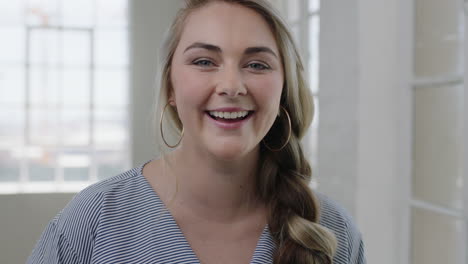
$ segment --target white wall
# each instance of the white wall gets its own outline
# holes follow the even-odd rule
[[[410,165],[411,155],[411,81],[410,77],[412,72],[410,52],[412,46],[411,35],[406,30],[412,27],[411,13],[405,13],[412,10],[409,1],[367,0],[359,0],[360,71],[359,76],[359,134],[358,138],[359,150],[356,210],[357,218],[367,242],[369,263],[404,263],[405,257],[400,245],[405,241],[406,234],[402,232],[406,227],[407,212],[411,171]]]
[[[0,263],[10,264],[19,263],[25,263],[40,235],[48,223],[68,202],[74,194],[55,193],[57,194],[29,194],[7,195],[0,195]]]
[[[468,112],[466,105],[464,105],[464,122],[463,131],[464,139],[463,137],[464,142],[463,155],[463,171],[464,176],[463,178],[465,181],[464,190],[465,218],[468,219],[468,175],[468,171],[465,166],[468,164],[468,141],[465,136],[468,135],[468,116],[467,112]],[[464,20],[465,18],[464,30],[465,28],[464,37],[465,42],[464,51],[465,58],[464,67],[465,72],[464,81],[464,102],[467,102],[468,96],[467,90],[468,88],[468,32],[468,0],[465,0],[465,15]],[[465,258],[467,259],[464,261],[468,263],[468,252],[465,252]],[[468,237],[465,238],[465,243],[468,243]],[[465,232],[468,234],[468,231]]]
[[[359,43],[358,32],[358,10],[357,1],[346,1],[329,0],[322,1],[320,15],[320,88],[319,93],[320,103],[320,115],[318,153],[318,177],[320,191],[330,195],[337,200],[354,215],[356,210],[356,203],[355,205],[358,152],[358,117],[359,63],[358,47]]]
[[[163,35],[173,18],[182,1],[167,1],[139,0],[137,1],[129,1],[130,5],[130,48],[131,74],[130,81],[131,93],[132,125],[131,129],[132,145],[132,165],[136,166],[149,160],[158,154],[154,139],[155,135],[153,127],[153,111],[152,107],[157,93],[156,75],[158,63],[158,53],[160,45],[163,39]]]

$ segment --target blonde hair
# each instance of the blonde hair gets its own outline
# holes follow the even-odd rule
[[[177,16],[169,30],[162,48],[161,58],[162,68],[160,72],[160,89],[158,110],[160,114],[168,101],[169,93],[172,88],[170,80],[172,58],[179,42],[186,18],[193,11],[212,2],[218,1],[240,5],[253,10],[262,16],[269,25],[274,35],[282,58],[285,81],[282,92],[280,105],[288,112],[291,120],[291,133],[289,143],[279,151],[270,151],[264,144],[274,148],[283,144],[288,136],[285,119],[283,113],[275,122],[260,146],[260,164],[256,182],[257,194],[269,207],[268,226],[278,246],[275,256],[274,263],[317,264],[324,264],[331,263],[336,249],[336,240],[333,234],[326,228],[318,224],[319,216],[319,208],[318,201],[309,187],[309,183],[311,179],[311,168],[303,152],[300,142],[312,121],[314,109],[313,99],[304,77],[304,68],[299,54],[290,32],[278,12],[265,0],[186,0],[183,8],[179,10]],[[176,129],[180,133],[182,125],[175,108],[168,107],[164,123]]]

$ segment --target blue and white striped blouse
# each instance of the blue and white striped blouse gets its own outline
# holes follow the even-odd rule
[[[142,174],[143,165],[127,172],[92,185],[77,194],[71,201],[48,225],[36,245],[27,263],[40,263],[53,264],[60,263],[73,264],[77,263],[84,264],[134,263],[181,264],[196,264],[200,263],[171,214]],[[363,252],[363,245],[360,234],[349,217],[344,210],[322,195],[318,195],[321,202],[321,224],[332,230],[336,235],[338,242],[338,249],[334,260],[334,264],[356,263],[363,264],[365,260]],[[266,226],[259,240],[250,263],[255,264],[272,263],[273,257],[276,247],[275,241]]]

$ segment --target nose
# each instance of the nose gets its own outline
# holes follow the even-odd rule
[[[216,91],[219,95],[231,97],[235,97],[247,94],[247,89],[245,85],[244,81],[242,77],[242,74],[237,67],[224,67],[219,73],[219,77],[218,82],[216,87]]]

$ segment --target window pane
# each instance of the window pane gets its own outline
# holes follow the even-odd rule
[[[125,144],[128,140],[128,130],[127,111],[124,109],[108,109],[110,110],[102,109],[104,110],[98,109],[96,112],[96,121],[94,133],[94,139],[97,146],[101,148],[112,149],[124,149]]]
[[[53,146],[57,145],[59,138],[59,114],[58,109],[48,108],[31,108],[30,114],[29,139],[29,144]]]
[[[25,77],[24,72],[24,68],[18,66],[0,65],[0,105],[24,105],[25,87],[24,81]]]
[[[315,94],[319,92],[319,70],[318,72],[319,66],[319,44],[320,24],[320,20],[319,16],[311,16],[309,22],[310,23],[309,28],[309,68],[309,82],[313,93]]]
[[[18,181],[20,176],[20,161],[18,155],[13,155],[15,154],[13,148],[11,149],[0,149],[0,182]]]
[[[55,105],[62,103],[67,106],[88,106],[90,103],[90,89],[91,77],[89,69],[67,69],[59,70],[55,68],[49,68],[32,67],[29,74],[30,78],[29,88],[30,86],[30,96],[29,101],[32,105],[39,106]]]
[[[25,36],[26,32],[24,28],[18,27],[0,27],[0,36],[2,36],[1,40],[0,57],[0,64],[5,64],[12,65],[10,64],[19,65],[23,65],[25,57],[24,58],[25,46]]]
[[[96,65],[101,66],[109,66],[113,67],[118,66],[128,66],[128,43],[127,34],[126,30],[95,30],[96,51],[96,55],[95,59]]]
[[[63,100],[61,100],[66,107],[89,107],[90,103],[90,91],[91,75],[89,69],[63,69],[63,85],[61,85],[62,91]]]
[[[102,26],[107,28],[111,27],[116,28],[121,28],[126,26],[128,21],[127,16],[128,18],[127,12],[128,14],[127,0],[96,0],[97,8],[97,26],[101,28]]]
[[[37,67],[31,67],[29,74],[29,80],[30,94],[28,100],[33,106],[49,106],[56,105],[60,102],[61,90],[60,92],[62,73],[58,70],[56,68],[52,69]]]
[[[0,148],[2,148],[14,146],[21,145],[23,141],[24,129],[24,108],[21,106],[10,106],[6,107],[0,107]]]
[[[312,167],[315,171],[317,171],[318,161],[318,137],[319,115],[319,101],[318,97],[314,97],[315,110],[314,115],[313,121],[308,133],[309,133],[310,137],[310,151]],[[316,177],[316,175],[313,176]]]
[[[90,171],[88,167],[76,167],[68,168],[68,167],[63,169],[64,171],[64,180],[67,181],[89,181],[89,171]]]
[[[78,66],[81,68],[89,68],[91,61],[91,31],[73,30],[66,31],[62,31],[61,36],[63,45],[62,46],[63,50],[62,54],[63,58],[63,62],[65,66]]]
[[[431,77],[457,74],[463,72],[463,57],[462,53],[463,38],[462,31],[463,23],[460,23],[462,14],[459,0],[447,0],[443,1],[437,0],[416,0],[416,10],[415,23],[416,27],[415,31],[415,75],[418,77]]]
[[[127,154],[122,150],[99,150],[97,153],[98,177],[98,179],[102,179],[114,176],[123,173],[127,169],[125,165],[128,159]]]
[[[30,42],[29,45],[29,61],[32,65],[49,66],[57,66],[62,60],[60,49],[61,45],[61,39],[60,32],[56,30],[46,29],[33,29],[29,31]]]
[[[62,134],[63,144],[66,146],[86,146],[90,144],[90,116],[88,108],[83,108],[71,109],[67,108],[62,111]]]
[[[463,209],[463,168],[462,159],[463,127],[462,119],[463,107],[463,86],[456,86],[454,87],[444,87],[424,88],[416,89],[414,94],[415,98],[414,121],[414,165],[413,190],[415,198],[447,207],[458,209]]]
[[[435,213],[422,209],[414,208],[412,214],[412,264],[419,264],[461,263],[464,263],[463,256],[465,243],[463,237],[464,231],[464,222],[456,218]]]
[[[0,1],[0,25],[4,26],[7,25],[19,25],[23,23],[23,2],[21,1]]]
[[[63,168],[64,178],[65,181],[88,181],[89,179],[91,160],[89,153],[89,151],[77,150],[68,150],[64,153],[60,154],[58,161],[59,166]]]
[[[97,107],[102,107],[117,106],[121,108],[128,105],[128,71],[125,69],[117,69],[115,70],[97,70],[95,76],[96,80],[95,91],[95,103]]]
[[[38,146],[31,146],[26,149],[26,154],[28,158],[29,169],[28,171],[30,181],[54,181],[55,177],[56,151],[50,149],[46,149]]]
[[[319,10],[320,8],[320,0],[309,0],[309,12],[315,12]]]
[[[82,0],[78,1],[74,0],[62,0],[60,4],[62,8],[61,13],[62,21],[62,25],[66,26],[75,27],[91,27],[94,23],[93,14],[94,16],[94,5],[95,5],[93,0]]]

